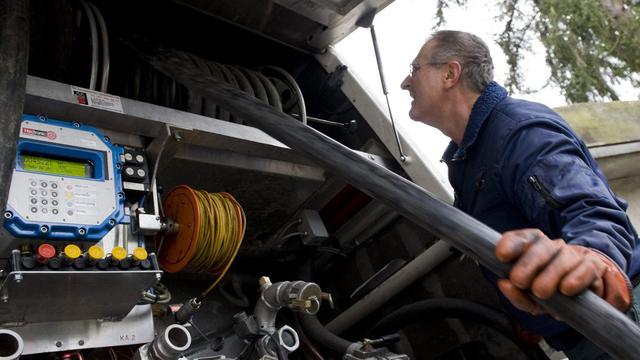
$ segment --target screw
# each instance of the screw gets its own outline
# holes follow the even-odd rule
[[[62,347],[62,343],[61,341],[57,341],[55,344],[55,346],[59,348]]]
[[[38,118],[40,121],[45,121],[46,119],[46,117],[42,115],[39,115]]]
[[[110,138],[108,136],[104,136],[104,138],[103,138],[105,142],[108,142],[106,143],[110,142]]]
[[[111,219],[110,218],[109,223],[110,226],[114,226],[116,223],[117,222],[113,219]]]
[[[80,128],[80,124],[78,122],[74,122],[73,125],[73,127],[78,128]]]
[[[78,341],[78,345],[81,346],[83,346],[85,344],[84,339],[83,341],[82,339]]]
[[[47,233],[49,230],[48,226],[44,225],[40,227],[40,231],[43,233]]]
[[[80,228],[78,231],[79,235],[84,235],[86,234],[86,230],[84,228]]]
[[[15,274],[14,279],[16,283],[21,283],[22,279],[23,279],[23,275],[21,274]]]
[[[12,212],[10,211],[5,211],[4,216],[7,219],[11,219],[13,216]]]
[[[180,134],[178,132],[174,132],[174,134],[173,135],[176,142],[181,142],[182,138]]]

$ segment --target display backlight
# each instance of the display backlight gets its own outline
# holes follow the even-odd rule
[[[27,171],[40,172],[57,175],[80,177],[90,177],[90,175],[86,163],[55,159],[30,155],[22,155],[22,168]]]

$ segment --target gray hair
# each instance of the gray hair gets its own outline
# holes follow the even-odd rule
[[[483,91],[488,84],[493,80],[493,62],[488,48],[484,41],[474,34],[458,31],[438,31],[431,36],[428,41],[433,41],[434,44],[431,50],[429,62],[436,63],[445,63],[454,59],[460,62],[462,66],[461,80],[469,89],[479,93]]]

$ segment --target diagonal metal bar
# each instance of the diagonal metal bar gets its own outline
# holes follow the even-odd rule
[[[483,265],[503,278],[509,273],[510,265],[501,263],[494,256],[495,246],[500,234],[472,217],[434,197],[420,187],[388,170],[364,159],[348,148],[319,132],[228,85],[198,70],[183,53],[171,50],[158,49],[140,54],[157,69],[179,82],[197,91],[206,98],[230,110],[253,125],[365,192],[432,233],[446,239],[462,252],[477,259]],[[560,315],[567,323],[603,349],[619,359],[636,359],[640,353],[640,327],[589,290],[581,295],[571,298],[558,294],[548,300],[535,299],[552,312]]]

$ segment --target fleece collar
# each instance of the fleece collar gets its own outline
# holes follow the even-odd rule
[[[507,91],[493,80],[483,91],[475,102],[471,112],[467,126],[465,130],[464,136],[460,146],[456,145],[453,141],[450,142],[442,157],[442,161],[447,162],[461,160],[465,159],[467,150],[475,141],[483,124],[490,114],[495,106],[507,96]]]

